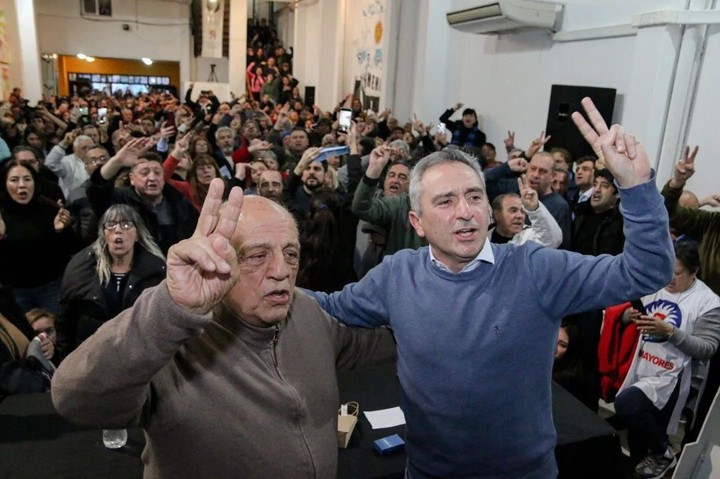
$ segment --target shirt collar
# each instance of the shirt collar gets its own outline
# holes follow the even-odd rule
[[[475,258],[458,273],[453,273],[448,267],[435,257],[432,246],[429,246],[429,256],[432,265],[442,271],[454,274],[459,274],[472,271],[478,268],[481,262],[486,262],[494,265],[494,256],[490,242],[489,235],[485,240],[484,246]]]

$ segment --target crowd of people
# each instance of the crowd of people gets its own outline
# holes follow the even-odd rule
[[[388,325],[399,345],[398,361],[408,427],[409,477],[462,475],[478,466],[477,458],[462,457],[456,469],[426,444],[435,443],[450,449],[489,439],[481,435],[450,437],[470,418],[447,404],[435,404],[437,416],[423,424],[427,406],[411,392],[429,385],[429,394],[474,398],[479,412],[490,394],[476,390],[494,376],[468,369],[460,382],[447,379],[453,358],[472,358],[479,371],[496,371],[499,345],[466,321],[478,315],[488,318],[488,335],[516,334],[509,313],[528,314],[512,295],[527,298],[537,310],[522,336],[528,350],[548,372],[516,382],[532,390],[551,375],[595,411],[600,398],[616,401],[618,423],[630,429],[632,457],[639,477],[657,477],[676,463],[666,433],[676,431],[680,412],[689,400],[695,400],[694,423],[701,423],[719,384],[720,368],[710,362],[720,342],[720,213],[698,209],[700,205],[720,206],[718,194],[699,200],[683,187],[693,173],[696,150],[688,150],[661,192],[665,203],[658,222],[668,213],[677,251],[672,282],[659,273],[641,289],[618,270],[647,257],[637,253],[621,265],[607,255],[629,255],[629,247],[649,234],[633,215],[655,191],[626,193],[643,182],[655,181],[648,168],[638,182],[606,149],[612,131],[593,123],[594,135],[581,128],[597,154],[575,158],[564,148],[542,151],[549,138],[544,132],[520,149],[510,131],[499,153],[480,128],[476,112],[458,103],[441,114],[436,122],[400,121],[390,111],[368,112],[350,95],[331,112],[303,102],[292,74],[292,52],[279,47],[266,57],[267,40],[258,28],[248,52],[248,90],[227,103],[206,90],[194,101],[189,88],[184,101],[159,91],[136,96],[95,92],[80,96],[52,97],[31,106],[17,88],[0,108],[0,254],[2,375],[21,368],[32,379],[33,368],[25,364],[24,349],[35,334],[42,334],[47,358],[59,365],[100,330],[128,335],[133,327],[170,335],[177,346],[187,343],[208,321],[197,319],[218,303],[220,296],[193,304],[171,273],[196,262],[205,270],[232,276],[239,286],[223,286],[231,312],[256,328],[285,321],[295,284],[307,292],[297,292],[292,316],[324,317],[318,305],[347,325],[382,328],[372,336],[322,319],[322,342],[331,337],[332,361],[308,362],[325,368],[393,360]],[[261,313],[246,311],[239,285],[252,292],[254,268],[278,276],[282,268],[264,264],[277,248],[287,267],[284,286],[265,291],[283,314],[269,322]],[[496,441],[492,454],[522,445],[526,462],[494,464],[503,471],[530,465],[551,472],[543,442]],[[141,311],[157,313],[157,308],[189,325],[185,333],[137,323]],[[453,319],[438,331],[438,294],[458,298]],[[471,274],[476,256],[486,254],[485,237],[491,245],[505,245],[476,261],[512,265],[491,276],[481,268]],[[0,381],[2,395],[50,387],[47,382],[24,383]],[[242,234],[222,222],[239,215],[238,188],[244,192]],[[518,430],[545,406],[541,399],[512,422]],[[175,349],[147,358],[156,374],[174,353]],[[338,129],[337,114],[341,107],[353,111],[349,131]],[[62,394],[69,394],[82,371],[76,368],[62,379]],[[617,152],[636,162],[634,147],[613,141]],[[282,341],[313,341],[305,333],[288,331]],[[604,389],[604,380],[623,368],[631,372]],[[474,280],[462,291],[451,277],[457,274]],[[347,146],[348,154],[327,156],[326,147]],[[591,268],[605,269],[619,281],[612,285]],[[557,345],[554,367],[550,353],[541,348],[549,341]],[[540,421],[543,439],[552,439],[551,424]],[[219,319],[217,334],[228,327],[226,314],[215,312]],[[182,314],[167,305],[173,301],[195,312]],[[494,386],[494,401],[514,401]],[[335,462],[321,454],[321,470],[330,470]],[[426,191],[448,184],[436,197],[426,199]],[[604,307],[614,305],[616,322],[610,323]],[[224,198],[232,211],[226,219],[219,205]],[[226,243],[238,251],[230,259],[223,253]],[[177,394],[163,372],[162,387]],[[142,401],[142,392],[134,391],[130,405]],[[441,272],[428,272],[424,262],[440,266]],[[170,460],[156,449],[160,468]],[[482,338],[483,348],[461,338]],[[122,312],[125,323],[108,326]],[[199,258],[190,246],[206,252],[208,258]],[[99,107],[108,109],[108,118],[98,117]],[[288,370],[305,378],[311,371]],[[240,280],[227,264],[239,266]],[[280,328],[268,332],[276,343]],[[505,300],[508,307],[489,309]]]

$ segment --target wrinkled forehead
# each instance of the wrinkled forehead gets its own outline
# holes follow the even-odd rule
[[[162,165],[158,162],[154,160],[146,159],[142,159],[132,167],[131,172],[136,172],[143,169],[147,169],[162,170]]]
[[[296,223],[292,215],[280,205],[275,202],[260,196],[248,196],[244,200],[240,216],[232,240],[233,245],[239,251],[248,246],[255,244],[298,244],[298,231]]]

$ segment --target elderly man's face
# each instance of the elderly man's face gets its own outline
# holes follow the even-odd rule
[[[74,150],[75,155],[82,160],[84,160],[89,148],[93,146],[92,140],[85,140],[79,142],[77,146]]]
[[[270,326],[279,322],[286,318],[293,301],[294,288],[298,270],[300,249],[297,230],[293,219],[288,212],[272,201],[259,196],[250,196],[245,198],[242,209],[242,215],[232,239],[232,243],[238,254],[239,278],[225,298],[223,303],[231,312],[250,324],[256,326]]]
[[[431,167],[425,171],[421,183],[420,212],[410,211],[410,220],[418,235],[427,239],[431,246],[435,257],[454,272],[459,272],[477,256],[485,243],[488,226],[488,206],[487,197],[479,176],[470,166],[459,162],[444,162]]]
[[[492,212],[496,222],[496,231],[506,238],[511,238],[522,231],[525,220],[525,215],[520,198],[510,195],[503,198],[501,210]]]
[[[164,183],[164,176],[162,166],[159,162],[153,161],[141,161],[132,168],[129,176],[131,185],[134,187],[139,196],[151,202],[158,200],[162,194]]]
[[[216,140],[217,146],[222,150],[224,154],[231,154],[234,146],[234,136],[232,130],[223,130],[217,133]]]

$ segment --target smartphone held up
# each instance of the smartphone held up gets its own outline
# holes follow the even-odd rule
[[[342,108],[338,114],[338,125],[337,129],[338,133],[346,133],[350,130],[352,118],[352,110],[350,109]]]

